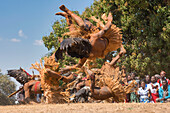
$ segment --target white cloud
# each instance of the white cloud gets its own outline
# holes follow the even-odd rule
[[[0,42],[2,39],[3,38],[0,38]]]
[[[27,38],[27,37],[23,32],[23,30],[19,30],[18,33],[19,37]]]
[[[21,40],[14,38],[10,40],[13,42],[20,42]]]
[[[38,45],[39,46],[43,45],[43,40],[35,40],[34,45]]]

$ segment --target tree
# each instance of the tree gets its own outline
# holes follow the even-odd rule
[[[99,19],[100,18],[102,13],[104,12],[108,13],[110,11],[112,12],[114,19],[113,23],[122,28],[123,36],[123,42],[127,51],[127,53],[125,57],[121,59],[122,61],[118,64],[121,65],[125,65],[126,68],[128,72],[130,72],[134,71],[138,73],[138,75],[143,76],[147,74],[153,75],[157,73],[160,73],[161,70],[165,70],[169,76],[170,72],[169,70],[170,66],[169,64],[170,60],[170,56],[169,58],[170,52],[169,53],[170,46],[170,42],[169,31],[170,33],[168,18],[169,13],[168,8],[168,1],[162,0],[127,0],[100,0],[98,1],[94,1],[93,5],[89,8],[86,8],[86,9],[83,14],[85,17],[89,17],[92,15],[99,15]]]
[[[0,74],[0,105],[10,105],[15,104],[15,97],[8,98],[7,96],[11,94],[11,93],[15,91],[16,85],[13,81],[10,80],[10,77],[1,73]]]
[[[127,72],[136,72],[139,76],[143,76],[147,74],[152,75],[158,73],[162,70],[166,71],[168,76],[170,73],[170,69],[169,71],[170,65],[169,66],[170,58],[170,38],[169,34],[170,34],[169,14],[169,1],[163,0],[99,0],[95,0],[91,7],[87,7],[81,16],[83,18],[88,18],[92,16],[97,16],[95,17],[100,18],[103,13],[109,14],[107,13],[111,12],[113,16],[113,23],[122,29],[123,37],[123,43],[128,53],[123,57],[118,65],[122,66],[123,64],[126,68]],[[59,21],[53,25],[54,32],[55,36],[61,37],[64,32],[67,32],[65,21],[62,23],[63,19],[60,24]],[[116,52],[113,52],[108,55],[104,61],[108,59],[108,60],[116,54]],[[54,47],[59,47],[56,43]],[[97,24],[95,22],[91,21],[93,24]],[[54,26],[61,26],[55,28]],[[101,60],[98,61],[102,64]],[[46,47],[49,45],[47,43]]]

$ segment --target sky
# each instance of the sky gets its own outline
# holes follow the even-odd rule
[[[18,69],[21,67],[25,69],[27,71],[32,74],[32,70],[28,68],[30,68],[32,63],[35,63],[35,61],[39,61],[39,59],[49,52],[47,48],[44,45],[42,39],[43,36],[48,36],[52,30],[52,26],[55,21],[62,18],[61,16],[56,16],[55,14],[56,12],[60,12],[62,11],[58,8],[63,4],[68,8],[71,10],[75,10],[79,11],[80,15],[85,9],[85,8],[90,6],[93,2],[93,0],[0,0],[0,67],[2,74],[6,74],[8,69]]]

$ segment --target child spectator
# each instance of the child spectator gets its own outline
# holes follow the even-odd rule
[[[138,95],[140,99],[140,103],[149,103],[149,95],[148,97],[149,92],[147,87],[145,87],[145,81],[141,81],[141,86],[138,90]]]

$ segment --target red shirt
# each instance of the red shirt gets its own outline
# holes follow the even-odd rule
[[[158,81],[157,81],[160,85],[161,88],[162,84],[162,79],[158,79]],[[165,78],[167,80],[168,84],[169,86],[170,84],[170,80]]]

